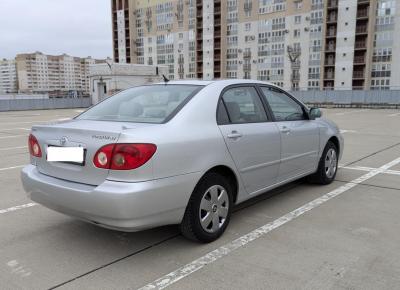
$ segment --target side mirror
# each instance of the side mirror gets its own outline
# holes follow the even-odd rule
[[[318,118],[321,118],[322,116],[322,111],[318,108],[311,108],[309,112],[309,116],[310,120],[314,120]]]

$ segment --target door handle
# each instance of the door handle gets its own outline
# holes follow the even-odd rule
[[[243,136],[242,134],[236,131],[232,131],[231,133],[227,135],[227,138],[233,139],[237,139]]]
[[[290,128],[289,128],[285,126],[284,125],[281,129],[282,134],[283,133],[288,134],[291,132]]]

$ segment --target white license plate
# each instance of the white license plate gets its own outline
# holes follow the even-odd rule
[[[51,146],[47,147],[47,161],[52,162],[68,162],[83,163],[84,161],[84,148],[82,147],[56,147]]]

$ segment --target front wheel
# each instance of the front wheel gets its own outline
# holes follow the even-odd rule
[[[326,185],[332,183],[336,176],[338,165],[338,150],[336,146],[333,142],[329,141],[328,142],[320,159],[317,172],[310,176],[309,179],[310,182]]]
[[[189,202],[183,219],[180,227],[183,235],[192,240],[204,242],[211,242],[217,239],[222,235],[229,223],[233,204],[232,191],[232,187],[228,179],[217,173],[207,173],[200,181],[193,192]]]

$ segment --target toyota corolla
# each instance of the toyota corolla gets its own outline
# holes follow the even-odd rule
[[[30,164],[22,170],[23,185],[29,197],[34,201],[56,211],[108,228],[124,231],[136,231],[169,224],[179,224],[183,235],[195,241],[210,242],[218,238],[227,228],[234,205],[289,182],[305,177],[311,182],[329,185],[335,178],[339,160],[343,151],[343,139],[336,125],[322,117],[319,108],[309,108],[279,87],[263,82],[244,80],[223,80],[218,81],[176,81],[131,88],[121,92],[92,107],[73,119],[59,123],[34,126],[29,137]]]

